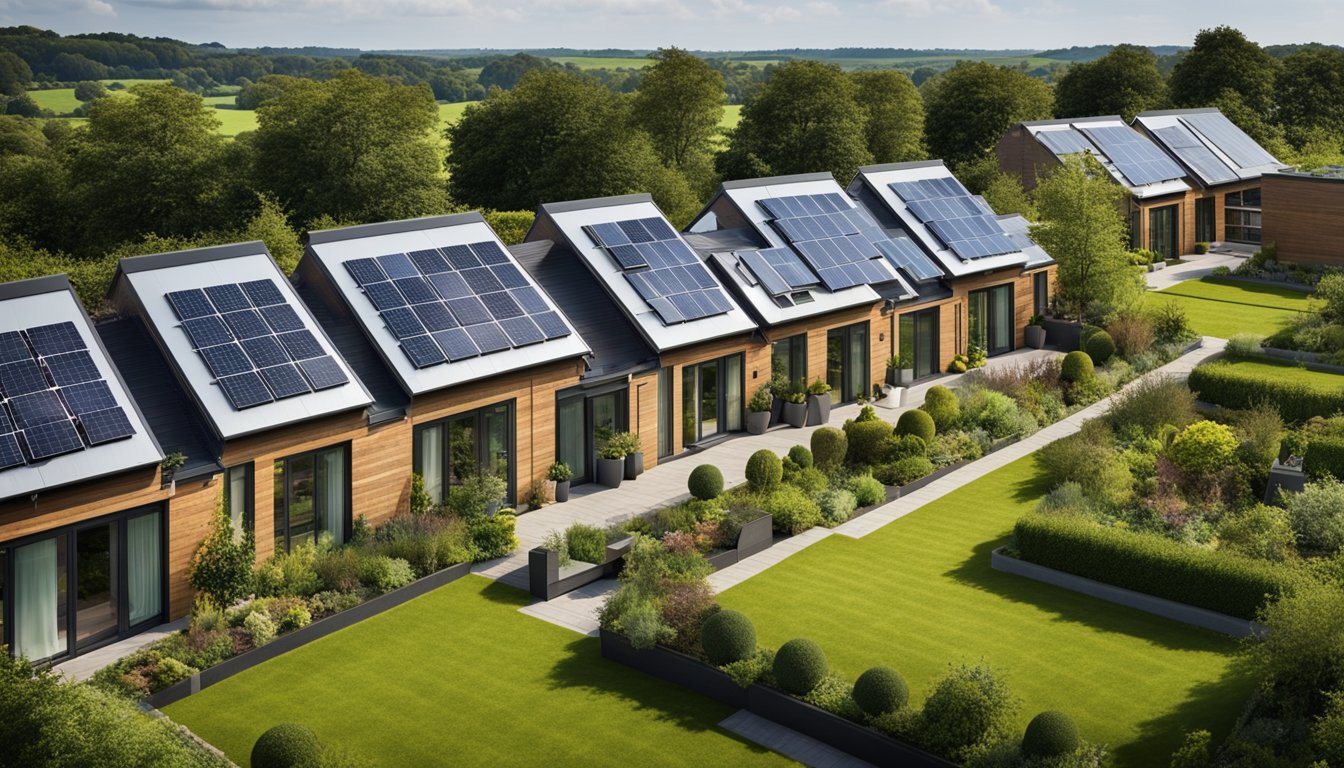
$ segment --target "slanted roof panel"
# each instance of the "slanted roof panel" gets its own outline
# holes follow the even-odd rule
[[[1191,188],[1181,178],[1185,173],[1144,136],[1133,130],[1118,116],[1099,116],[1095,117],[1026,122],[1022,124],[1037,142],[1060,159],[1072,154],[1087,153],[1092,155],[1115,181],[1128,189],[1135,198],[1144,199],[1187,191]],[[1114,129],[1125,129],[1128,133],[1121,137],[1127,142],[1142,142],[1137,149],[1126,147],[1108,140],[1120,135]],[[1125,169],[1135,174],[1135,179],[1128,178]],[[1111,157],[1110,152],[1120,153],[1118,157]]]

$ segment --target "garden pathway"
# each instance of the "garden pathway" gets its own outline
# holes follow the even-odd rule
[[[1225,266],[1231,269],[1242,263],[1249,255],[1235,252],[1211,252],[1200,255],[1189,254],[1181,257],[1186,263],[1170,266],[1158,271],[1146,273],[1147,284],[1150,290],[1159,290],[1172,287],[1181,282],[1206,276],[1219,266]]]
[[[717,724],[722,728],[811,768],[872,768],[870,764],[817,740],[745,710],[740,710]]]

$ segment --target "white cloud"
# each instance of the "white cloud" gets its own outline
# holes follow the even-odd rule
[[[114,16],[116,12],[112,5],[104,0],[0,0],[0,12],[27,13],[50,13],[54,11],[58,12],[91,14],[97,16]]]
[[[1002,9],[991,0],[882,0],[877,4],[882,8],[906,17],[924,18],[939,15],[969,16],[974,17],[996,16],[1003,13]]]

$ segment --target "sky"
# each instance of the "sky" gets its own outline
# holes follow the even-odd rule
[[[197,43],[217,41],[231,47],[310,45],[370,49],[521,48],[653,48],[672,45],[701,50],[858,47],[1040,49],[1122,42],[1188,45],[1197,30],[1222,24],[1236,26],[1260,43],[1344,42],[1344,2],[1335,0],[929,0],[0,0],[0,26],[29,24],[66,34],[107,31],[171,37]]]

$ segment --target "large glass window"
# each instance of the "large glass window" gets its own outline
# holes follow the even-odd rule
[[[863,322],[849,326],[828,330],[827,338],[826,382],[831,386],[831,398],[834,403],[855,401],[860,394],[867,395],[869,391],[869,372],[870,356],[868,337],[868,322]]]
[[[1178,204],[1149,209],[1149,249],[1164,259],[1171,259],[1179,257],[1178,232]]]
[[[597,453],[614,432],[627,430],[628,426],[628,388],[623,385],[618,389],[566,395],[557,403],[557,459],[567,464],[572,471],[574,485],[591,481]]]
[[[300,544],[313,543],[327,536],[336,544],[344,542],[350,519],[349,446],[341,445],[274,461],[274,539],[276,552],[287,551]]]
[[[1049,292],[1048,273],[1044,271],[1033,274],[1033,314],[1038,315],[1043,315],[1047,313],[1049,306]]]
[[[115,527],[109,523],[78,531],[75,536],[76,552],[75,610],[78,617],[76,640],[77,644],[84,645],[115,633],[118,625],[118,596],[112,568],[117,561]]]
[[[62,535],[16,548],[14,552],[14,624],[11,641],[14,653],[34,661],[52,657],[67,651],[68,646],[67,563],[67,537]]]
[[[737,431],[742,428],[743,388],[743,360],[740,354],[682,367],[682,390],[683,446],[724,432]]]
[[[1206,197],[1195,200],[1195,241],[1209,243],[1217,240],[1215,216],[1215,197]]]
[[[1011,351],[1013,340],[1013,284],[1005,284],[970,292],[968,299],[969,342],[971,346],[978,346],[991,355]]]
[[[915,379],[939,373],[938,354],[938,333],[939,311],[937,307],[926,310],[904,314],[899,317],[900,354],[903,363],[913,368]]]
[[[152,513],[131,518],[127,522],[127,585],[129,624],[133,626],[155,619],[163,613],[162,525],[160,512]]]
[[[514,498],[514,406],[512,400],[417,426],[414,435],[413,470],[424,478],[426,491],[436,504],[444,501],[450,488],[482,473],[492,473],[505,480],[507,500]]]
[[[807,339],[806,334],[800,334],[772,342],[771,355],[772,370],[771,374],[773,382],[780,382],[795,388],[804,388],[807,383]]]
[[[1226,241],[1254,244],[1261,244],[1261,196],[1259,187],[1225,194],[1225,237]]]
[[[674,452],[673,441],[674,396],[673,383],[673,368],[665,367],[660,369],[657,375],[658,401],[658,454],[660,458],[669,456]]]
[[[240,539],[248,532],[255,530],[253,471],[253,464],[249,463],[226,468],[224,472],[224,486],[225,506],[229,513],[233,529],[235,540]]]

